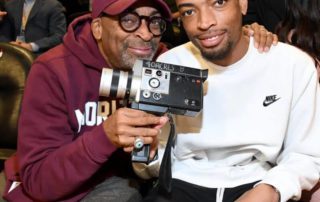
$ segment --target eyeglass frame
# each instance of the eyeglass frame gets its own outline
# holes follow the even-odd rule
[[[167,20],[161,16],[150,16],[140,15],[137,13],[133,11],[129,11],[123,13],[118,16],[118,22],[121,28],[126,32],[130,33],[134,32],[140,28],[142,23],[143,18],[146,21],[148,29],[149,32],[153,34],[154,37],[158,37],[163,35],[166,30],[167,24]],[[137,22],[139,22],[136,28],[135,28],[131,30],[126,29],[122,24],[121,21],[122,18],[128,15],[128,14],[132,14],[138,17],[139,21]],[[160,32],[162,33],[158,34],[155,34],[151,31],[150,26],[152,18],[153,19],[161,19],[163,23],[164,21],[164,27],[162,32],[160,28]],[[101,17],[113,17],[105,13],[102,13]]]

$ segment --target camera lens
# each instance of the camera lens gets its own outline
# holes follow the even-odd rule
[[[137,81],[137,79],[133,77],[133,72],[131,71],[125,72],[127,71],[113,70],[115,69],[104,68],[102,72],[100,84],[99,94],[102,96],[114,98],[125,98],[125,99],[129,98],[129,96],[133,97],[137,94],[137,89],[139,89],[139,81]]]

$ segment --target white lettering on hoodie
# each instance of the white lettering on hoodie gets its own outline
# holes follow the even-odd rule
[[[81,130],[81,126],[95,126],[100,124],[105,120],[106,120],[108,116],[112,114],[116,109],[116,101],[111,101],[91,102],[86,103],[84,108],[85,110],[83,114],[80,109],[76,109],[75,112],[78,124],[78,134]]]

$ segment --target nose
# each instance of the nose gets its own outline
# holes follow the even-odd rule
[[[145,41],[149,41],[153,38],[153,34],[149,31],[147,22],[144,20],[142,20],[141,24],[137,31],[136,30],[136,35],[138,36]]]
[[[216,17],[214,11],[210,10],[213,8],[207,7],[205,8],[203,8],[198,17],[198,24],[197,24],[199,29],[203,30],[207,30],[212,26],[216,25],[217,23]]]

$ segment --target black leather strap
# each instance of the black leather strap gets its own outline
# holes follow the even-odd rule
[[[161,164],[159,173],[158,186],[158,191],[160,195],[166,196],[170,195],[171,191],[172,172],[171,171],[171,149],[174,143],[175,131],[175,126],[172,115],[168,114],[170,126],[170,133],[167,142],[165,150]]]

